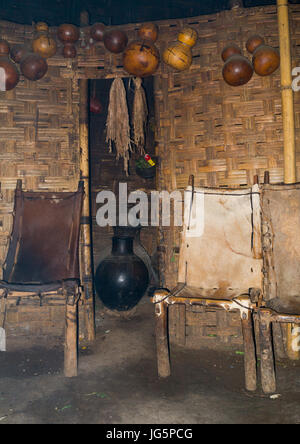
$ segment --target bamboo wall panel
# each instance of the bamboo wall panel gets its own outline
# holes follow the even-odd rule
[[[5,259],[12,222],[12,217],[14,194],[17,179],[22,179],[23,187],[28,190],[39,190],[68,191],[77,189],[79,174],[78,117],[78,90],[77,83],[71,79],[65,79],[61,74],[59,66],[53,65],[49,69],[45,77],[37,82],[31,82],[20,75],[20,81],[16,88],[7,92],[0,92],[0,178],[2,194],[0,201],[0,267]],[[23,43],[32,39],[32,27],[16,25],[6,22],[0,22],[1,38],[7,39],[10,44]]]

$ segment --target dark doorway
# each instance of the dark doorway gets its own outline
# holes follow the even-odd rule
[[[129,173],[127,177],[123,167],[123,159],[116,160],[116,152],[110,153],[106,138],[106,123],[108,110],[110,89],[113,79],[103,80],[90,80],[90,99],[95,98],[101,103],[101,113],[90,112],[89,138],[90,142],[90,161],[91,195],[92,229],[94,270],[100,262],[110,253],[113,227],[99,227],[96,222],[96,213],[99,206],[96,202],[96,197],[99,192],[105,190],[117,192],[119,187],[119,183],[127,183],[128,193],[138,190],[142,190],[148,193],[156,189],[156,178],[146,179],[139,176],[136,172],[136,161],[142,156],[133,149],[129,164]],[[156,257],[157,253],[157,228],[149,226],[143,228],[135,242],[135,252],[147,262],[151,263],[150,278],[150,285],[157,285],[157,278],[158,274]],[[155,114],[153,82],[153,77],[143,79],[143,85],[146,95],[148,111],[148,118],[145,133],[145,152],[155,159]],[[134,85],[130,78],[124,78],[123,80],[126,91],[129,116],[131,122],[134,92]]]

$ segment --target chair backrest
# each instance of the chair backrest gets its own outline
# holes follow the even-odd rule
[[[194,192],[190,186],[185,193],[185,205],[186,211],[180,253],[178,281],[190,287],[194,287],[200,289],[200,295],[226,299],[248,293],[250,289],[262,289],[262,278],[261,226],[259,189],[257,185],[251,188],[243,189],[232,189],[194,188]]]
[[[287,310],[295,313],[300,311],[300,183],[288,185],[271,185],[269,184],[261,186],[264,260],[265,277],[264,282],[264,292],[266,300],[278,300],[278,307],[284,308],[285,304]],[[275,302],[274,308],[277,308]]]
[[[24,284],[42,284],[69,279],[79,279],[79,260],[78,255],[81,212],[84,192],[83,183],[79,183],[78,192],[23,192],[19,180],[15,195],[14,219],[10,243],[3,271],[3,278],[5,282]]]

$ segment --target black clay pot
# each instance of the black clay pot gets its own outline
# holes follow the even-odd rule
[[[112,251],[110,255],[100,263],[96,271],[95,280],[95,284],[98,296],[106,307],[112,310],[123,311],[127,311],[135,307],[143,296],[148,286],[149,280],[148,271],[146,266],[142,260],[133,253],[133,237],[118,237],[114,236],[112,239]]]

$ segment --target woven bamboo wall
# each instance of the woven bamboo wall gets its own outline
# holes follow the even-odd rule
[[[37,82],[32,82],[21,77],[19,83],[15,89],[7,92],[0,92],[0,177],[1,187],[0,210],[0,268],[2,273],[2,263],[5,258],[12,225],[12,217],[14,194],[17,179],[22,179],[23,187],[28,190],[72,191],[77,189],[79,177],[78,107],[79,97],[77,81],[72,79],[72,69],[67,67],[63,60],[63,68],[71,73],[68,79],[62,75],[60,63],[58,59],[49,60],[49,69],[45,77]],[[65,327],[65,306],[52,307],[48,305],[40,307],[38,302],[34,301],[30,304],[22,304],[9,308],[7,313],[5,327],[9,337],[24,335],[34,337],[42,336],[53,337],[62,335]],[[5,22],[0,22],[0,30],[1,38],[6,39],[11,44],[22,43],[32,40],[32,27],[16,25]],[[80,336],[84,336],[85,332],[81,331]],[[81,320],[80,327],[85,326]]]
[[[24,188],[28,190],[39,190],[68,191],[77,189],[79,174],[78,115],[78,102],[79,98],[77,82],[62,77],[60,67],[52,59],[49,63],[49,69],[45,77],[37,82],[32,82],[21,77],[19,83],[15,89],[7,92],[0,92],[0,177],[2,194],[0,201],[0,266],[5,258],[9,235],[11,230],[14,193],[17,179],[22,179]],[[0,25],[1,38],[8,40],[10,44],[21,43],[32,39],[32,28],[3,22]]]

